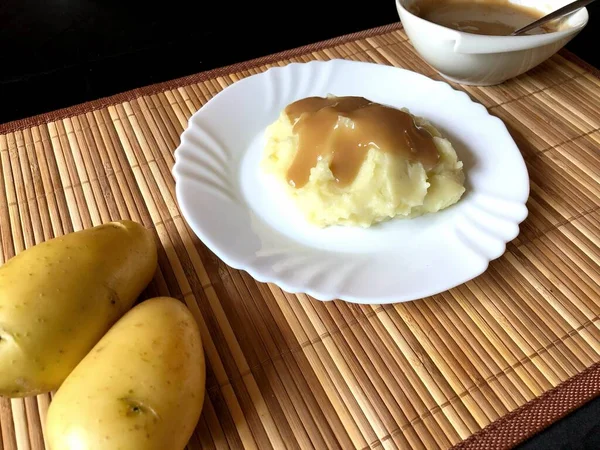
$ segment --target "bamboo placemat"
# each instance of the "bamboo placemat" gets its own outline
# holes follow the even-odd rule
[[[37,242],[114,219],[132,218],[155,230],[160,246],[160,270],[144,296],[172,295],[186,301],[202,328],[208,364],[206,403],[190,448],[301,448],[384,449],[402,448],[502,448],[514,445],[600,393],[600,272],[600,175],[600,83],[593,70],[563,52],[525,75],[496,87],[462,88],[506,123],[526,159],[531,179],[530,215],[503,257],[493,262],[485,274],[459,287],[427,299],[385,306],[359,306],[338,301],[322,303],[302,295],[289,295],[272,285],[262,284],[218,261],[191,232],[177,209],[172,175],[173,153],[189,117],[217,92],[243,77],[294,61],[342,58],[400,66],[440,79],[415,53],[399,25],[395,24],[181,79],[0,126],[0,220],[3,261]],[[0,449],[44,449],[43,426],[51,395],[0,401]]]

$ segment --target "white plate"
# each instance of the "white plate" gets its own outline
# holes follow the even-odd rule
[[[302,292],[321,300],[341,299],[359,303],[388,303],[412,300],[439,293],[473,278],[485,271],[489,262],[503,254],[506,243],[518,236],[519,224],[527,215],[526,201],[529,194],[528,174],[521,154],[501,120],[488,114],[486,109],[449,85],[410,71],[383,65],[342,60],[324,62],[295,63],[240,80],[219,93],[192,116],[175,153],[174,173],[177,199],[184,217],[205,245],[229,266],[246,271],[258,281],[275,283],[287,292]],[[368,229],[333,227],[319,230],[306,223],[271,180],[262,176],[258,166],[264,142],[264,130],[288,103],[309,96],[324,96],[328,94],[361,96],[396,107],[408,107],[412,113],[426,117],[452,142],[465,167],[467,191],[458,203],[438,213],[407,220],[393,220]]]

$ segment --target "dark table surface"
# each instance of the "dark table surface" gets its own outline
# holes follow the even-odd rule
[[[151,4],[147,1],[75,0],[1,0],[0,5],[0,41],[2,52],[0,63],[0,123],[54,110],[150,84],[249,59],[344,34],[399,21],[393,0],[375,0],[355,4],[330,0],[305,0],[288,5],[284,1],[236,2],[211,2],[170,0]],[[600,398],[587,404],[521,445],[520,450],[600,449]],[[596,44],[599,37],[600,1],[589,5],[590,23],[566,48],[596,67],[600,67],[600,53]],[[292,5],[293,13],[283,9]]]

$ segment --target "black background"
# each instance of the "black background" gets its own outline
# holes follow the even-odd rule
[[[0,39],[2,54],[0,61],[0,123],[49,111],[135,88],[344,34],[398,21],[394,0],[363,0],[355,5],[338,0],[266,1],[193,1],[165,0],[152,4],[148,1],[80,0],[0,0]],[[596,66],[600,66],[599,53],[593,42],[598,36],[594,13],[600,9],[598,1],[589,6],[591,22],[567,47]],[[293,15],[284,9],[292,7]]]
[[[168,0],[155,3],[134,1],[52,0],[0,0],[0,123],[58,109],[131,89],[295,47],[344,34],[399,21],[393,0],[364,0],[355,4],[330,0],[276,1],[214,2]],[[600,449],[600,399],[586,405],[520,446],[521,450],[544,449]],[[600,2],[589,5],[590,24],[566,47],[590,63],[600,68],[600,53],[597,49]]]

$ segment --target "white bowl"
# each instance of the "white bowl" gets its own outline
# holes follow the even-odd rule
[[[566,19],[558,31],[546,34],[515,36],[486,36],[462,32],[438,25],[423,19],[410,12],[410,8],[418,4],[419,0],[396,0],[396,6],[402,23],[408,37],[418,54],[445,78],[457,83],[471,85],[495,85],[517,76],[531,69],[550,57],[564,46],[586,26],[589,17],[587,9],[583,8]],[[510,2],[537,8],[545,13],[552,12],[572,0],[510,0]]]

